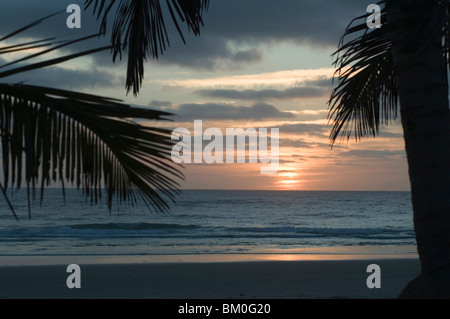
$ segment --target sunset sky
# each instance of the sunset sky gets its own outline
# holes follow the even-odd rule
[[[409,190],[409,184],[402,131],[399,123],[383,128],[380,137],[339,143],[330,149],[329,137],[330,127],[327,120],[327,103],[333,87],[331,81],[334,72],[331,54],[337,49],[340,38],[349,22],[354,18],[365,13],[367,6],[375,1],[352,0],[348,1],[252,0],[213,0],[204,20],[205,25],[199,38],[187,35],[187,45],[184,45],[174,30],[170,29],[171,46],[159,61],[149,60],[146,66],[144,83],[139,95],[126,94],[125,85],[126,66],[125,62],[113,64],[109,52],[73,61],[43,70],[22,74],[9,80],[63,88],[119,98],[130,104],[173,112],[177,115],[171,123],[155,123],[159,126],[192,128],[194,120],[202,120],[205,128],[280,128],[280,165],[278,174],[260,175],[261,164],[186,164],[186,179],[181,186],[186,189],[263,189],[286,190]],[[0,14],[1,28],[0,34],[4,34],[46,15],[66,8],[68,4],[77,3],[83,7],[84,1],[49,1],[3,0]],[[82,14],[82,29],[68,30],[65,21],[68,14],[63,14],[24,34],[29,39],[57,36],[81,36],[97,32],[99,26],[89,11]],[[104,45],[105,38],[73,46],[73,50]]]

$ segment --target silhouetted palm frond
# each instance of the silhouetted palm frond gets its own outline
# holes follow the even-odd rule
[[[128,93],[132,88],[134,96],[138,94],[144,75],[144,64],[148,57],[156,59],[169,47],[169,40],[162,6],[159,0],[131,0],[127,1],[105,0],[85,0],[85,9],[92,6],[94,12],[101,21],[101,32],[106,32],[108,16],[116,5],[116,14],[113,26],[111,41],[113,48],[113,58],[115,62],[118,56],[122,58],[122,52],[128,50],[128,62],[126,88]],[[166,0],[167,10],[181,38],[185,42],[184,34],[181,28],[181,23],[185,24],[190,32],[196,35],[200,35],[200,28],[203,23],[202,16],[209,4],[209,0]]]
[[[390,41],[386,34],[386,20],[383,10],[382,15],[383,27],[369,30],[367,26],[367,19],[369,14],[354,19],[346,30],[338,50],[335,54],[336,58],[334,64],[337,68],[337,73],[338,84],[332,94],[329,103],[330,107],[329,119],[333,121],[333,126],[330,137],[333,145],[339,136],[350,138],[352,134],[358,139],[370,135],[375,136],[378,132],[382,121],[388,123],[397,117],[398,102],[397,81],[394,73]],[[345,43],[346,38],[362,32],[362,34]]]
[[[169,131],[136,124],[130,119],[159,120],[171,114],[127,106],[115,100],[97,96],[36,86],[0,84],[0,126],[4,182],[4,188],[8,185],[20,187],[23,180],[34,188],[39,185],[43,196],[43,189],[52,182],[61,181],[64,189],[65,183],[69,182],[84,190],[96,203],[101,194],[101,189],[106,188],[109,208],[116,194],[119,200],[135,202],[136,193],[150,206],[161,212],[168,210],[168,206],[158,192],[162,193],[173,199],[172,192],[179,187],[174,179],[183,178],[170,159],[172,144]]]
[[[135,120],[145,121],[168,120],[172,114],[126,105],[115,99],[70,91],[31,85],[0,83],[0,142],[2,171],[4,180],[0,187],[16,219],[19,219],[6,193],[8,187],[21,188],[25,182],[30,197],[30,191],[40,187],[42,201],[45,187],[54,182],[61,182],[63,191],[68,183],[82,189],[94,204],[102,197],[102,188],[106,193],[108,207],[111,208],[114,197],[119,202],[127,201],[134,204],[140,199],[159,212],[166,212],[169,207],[166,201],[174,199],[179,187],[176,180],[184,178],[171,159],[171,152],[173,144],[170,131],[137,124]],[[38,62],[17,66],[16,64],[28,62],[68,45],[91,38],[95,35],[69,41],[60,41],[52,38],[0,47],[0,55],[36,49],[43,49],[0,67],[7,69],[0,72],[1,78],[54,65],[76,58],[111,48],[111,46],[88,50]],[[14,32],[1,39],[11,38],[53,16],[50,15]]]
[[[329,100],[329,119],[333,125],[330,136],[331,144],[334,144],[339,136],[348,139],[353,135],[357,141],[363,137],[377,135],[382,124],[388,124],[397,118],[399,106],[398,86],[393,63],[390,40],[387,35],[387,31],[390,26],[383,7],[381,14],[382,27],[369,30],[367,24],[368,14],[355,18],[348,26],[342,38],[338,50],[333,54],[336,58],[334,64],[337,69],[335,76],[339,81]],[[410,41],[415,43],[411,37],[421,36],[426,37],[427,31],[414,29],[416,25],[412,16],[411,21],[405,21],[402,27],[396,26],[396,32],[405,36],[405,42]],[[443,53],[446,57],[447,63],[450,67],[450,0],[441,4],[447,6],[447,12],[446,23],[443,32]],[[386,1],[380,1],[378,5],[383,6]],[[426,8],[422,11],[426,13]]]

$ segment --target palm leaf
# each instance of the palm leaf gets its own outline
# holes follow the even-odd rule
[[[0,183],[0,188],[17,220],[18,216],[7,196],[8,187],[21,188],[25,182],[28,196],[29,215],[31,219],[30,198],[31,191],[36,197],[36,188],[40,187],[40,196],[42,202],[45,188],[52,183],[59,181],[62,185],[63,195],[67,184],[71,184],[82,190],[92,203],[97,203],[102,197],[102,189],[106,190],[107,205],[111,209],[114,197],[118,203],[125,201],[135,203],[140,199],[157,212],[166,212],[169,208],[168,201],[173,201],[179,189],[178,180],[183,178],[178,166],[171,161],[171,153],[173,143],[170,131],[137,124],[134,120],[167,120],[172,114],[124,105],[120,100],[99,96],[37,86],[16,84],[0,84],[0,146],[4,181]],[[0,55],[40,48],[45,49],[2,66],[9,69],[0,72],[1,78],[54,65],[80,57],[113,48],[109,46],[78,52],[60,57],[10,68],[16,64],[30,61],[66,46],[98,36],[98,34],[70,41],[51,38],[0,47]],[[31,28],[54,15],[50,15],[13,32],[1,39],[7,39]]]
[[[107,50],[111,48],[111,46],[102,47],[88,50],[87,50],[57,58],[43,61],[44,62],[38,62],[9,70],[0,72],[0,78],[2,78],[29,71],[39,69],[58,64],[74,59],[84,56]],[[9,64],[15,64],[14,62]]]
[[[160,213],[168,210],[167,199],[173,200],[179,186],[175,180],[184,178],[170,158],[172,146],[171,133],[167,130],[148,127],[137,124],[130,119],[157,120],[165,119],[171,114],[128,106],[120,103],[116,100],[97,96],[36,86],[0,84],[0,123],[2,158],[4,177],[4,189],[15,186],[20,188],[22,176],[28,187],[34,189],[40,184],[42,201],[44,188],[54,182],[60,181],[64,184],[70,183],[83,190],[92,202],[97,202],[102,195],[101,189],[106,188],[108,205],[111,209],[113,197],[117,196],[118,202],[127,201],[134,203],[139,196],[149,207],[155,208]],[[25,162],[22,162],[23,153]]]
[[[390,40],[387,35],[387,31],[390,26],[383,7],[381,15],[383,25],[380,29],[369,30],[366,23],[369,14],[355,18],[348,26],[340,42],[339,49],[334,53],[336,70],[335,77],[338,83],[329,100],[329,113],[328,118],[333,125],[330,136],[332,146],[339,136],[348,140],[353,135],[357,141],[364,137],[377,135],[383,123],[387,125],[397,118],[399,105],[398,86],[393,63]],[[450,0],[439,5],[446,6],[446,22],[443,32],[443,53],[446,57],[447,63],[450,67]],[[409,21],[400,26],[396,26],[394,31],[404,36],[406,43],[418,34],[427,35],[426,31],[422,32],[414,31],[415,25],[414,21]],[[380,1],[378,5],[383,5],[386,1]]]
[[[133,89],[133,94],[138,95],[144,75],[144,64],[148,57],[156,59],[163,54],[166,49],[170,45],[160,0],[137,0],[125,1],[121,0],[118,4],[117,12],[113,25],[111,41],[113,48],[113,61],[116,61],[117,57],[121,58],[124,51],[128,50],[128,61],[126,85],[127,92]],[[200,27],[203,23],[202,16],[209,5],[209,0],[166,0],[167,7],[173,22],[184,43],[185,39],[180,24],[185,23],[189,31],[196,35],[200,35]],[[101,25],[101,32],[106,32],[108,15],[116,4],[116,0],[85,0],[85,9],[91,6],[98,19],[103,15]]]
[[[99,36],[101,34],[95,34],[72,40],[67,40],[63,41],[52,38],[44,39],[2,47],[0,47],[0,55],[16,52],[23,51],[45,47],[50,47],[44,50],[13,61],[4,65],[0,66],[0,69],[4,68],[39,57],[67,46]],[[56,58],[28,64],[23,66],[14,68],[0,72],[0,78],[2,78],[21,73],[51,66],[84,56],[111,49],[111,45],[79,52]],[[46,20],[51,18],[58,14],[62,13],[64,11],[60,11],[38,20],[1,38],[0,41],[13,37],[41,23]]]
[[[43,18],[37,20],[27,25],[12,32],[1,38],[0,37],[0,42],[12,37],[13,37],[25,31],[38,25],[44,21],[53,17],[65,11],[59,11],[55,13],[54,13]]]
[[[356,140],[366,136],[377,136],[382,122],[387,124],[396,119],[398,110],[398,99],[397,82],[393,68],[393,63],[391,53],[391,44],[386,32],[386,21],[383,9],[382,14],[383,27],[369,31],[366,24],[369,14],[358,17],[351,22],[341,40],[339,48],[334,54],[336,58],[334,64],[337,68],[335,75],[338,80],[338,85],[334,90],[329,101],[330,108],[328,117],[333,124],[330,138],[333,145],[340,135],[348,140],[353,134]],[[346,38],[351,36],[352,40],[346,42]]]
[[[23,51],[27,51],[32,49],[51,46],[52,45],[56,43],[61,43],[65,41],[55,41],[54,42],[55,38],[49,38],[47,39],[46,39],[34,41],[12,45],[0,48],[0,54],[4,54]]]
[[[69,41],[59,41],[47,42],[54,39],[36,41],[29,43],[25,46],[21,44],[10,47],[6,49],[4,48],[0,48],[0,54],[2,54],[20,51],[26,51],[32,49],[38,49],[36,48],[51,46],[50,48],[44,50],[24,57],[13,61],[4,65],[0,66],[0,68],[4,68],[16,64],[41,56],[57,50],[67,46],[93,38],[98,36],[98,34],[88,36]],[[80,57],[75,55],[75,57],[71,57],[65,61],[70,59]],[[106,47],[105,50],[111,47]],[[89,52],[84,54],[90,54]],[[57,64],[62,62],[56,62]]]
[[[447,9],[446,14],[446,22],[444,26],[444,30],[443,43],[444,54],[446,58],[447,65],[449,65],[450,67],[450,1],[448,1]]]

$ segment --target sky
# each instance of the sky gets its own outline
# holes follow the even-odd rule
[[[403,137],[399,122],[383,128],[379,137],[338,142],[331,149],[329,137],[331,127],[327,119],[328,109],[327,103],[333,88],[332,78],[334,73],[332,53],[337,50],[340,38],[352,19],[365,13],[368,5],[375,1],[302,0],[212,0],[209,9],[205,16],[200,38],[186,32],[186,46],[167,20],[171,47],[157,60],[149,59],[145,66],[145,77],[139,95],[127,94],[125,87],[126,61],[112,62],[111,54],[106,52],[68,62],[54,67],[22,74],[9,78],[8,82],[23,82],[79,91],[118,98],[129,104],[176,113],[173,122],[153,122],[149,124],[174,129],[180,127],[193,131],[194,120],[203,120],[203,130],[214,127],[225,133],[227,128],[279,128],[279,166],[276,174],[261,174],[262,163],[186,164],[183,171],[186,177],[181,183],[182,189],[354,190],[409,191],[409,184]],[[0,15],[1,27],[0,35],[14,30],[41,17],[65,9],[70,4],[79,4],[82,8],[84,1],[66,0],[55,1],[3,0]],[[70,13],[64,13],[23,34],[17,41],[55,36],[63,38],[81,36],[98,32],[99,24],[89,10],[82,13],[82,29],[68,29],[65,22]],[[75,51],[108,44],[107,36],[79,44],[69,49]],[[0,64],[17,56],[0,57]]]

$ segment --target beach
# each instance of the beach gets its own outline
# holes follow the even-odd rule
[[[5,299],[177,299],[183,300],[204,299],[371,299],[389,299],[396,298],[407,283],[419,273],[420,266],[417,258],[380,258],[364,259],[327,256],[316,256],[299,260],[280,260],[280,258],[234,258],[217,260],[173,255],[172,259],[148,260],[136,258],[98,258],[94,259],[69,257],[59,258],[59,262],[50,258],[30,259],[32,263],[25,264],[24,260],[10,258],[7,262],[4,258],[0,269],[0,298]],[[69,262],[77,263],[80,267],[80,278],[81,288],[68,289],[66,282],[71,273],[66,272]],[[371,273],[367,273],[367,267],[372,264],[380,265],[380,288],[369,289],[366,282]]]
[[[112,214],[100,206],[86,206],[84,202],[75,200],[78,193],[67,191],[68,201],[63,203],[58,190],[47,190],[48,201],[40,208],[34,206],[33,219],[16,222],[7,214],[0,215],[0,298],[22,298],[183,299],[355,299],[396,298],[407,283],[419,274],[419,265],[411,214],[410,194],[405,192],[301,192],[265,191],[185,191],[169,215],[150,215],[142,206]],[[72,264],[80,265],[81,288],[68,289],[66,281],[71,274],[66,272],[67,266]],[[366,282],[370,275],[366,268],[372,264],[380,265],[381,288],[368,289]],[[26,205],[25,194],[16,194],[16,201]]]

